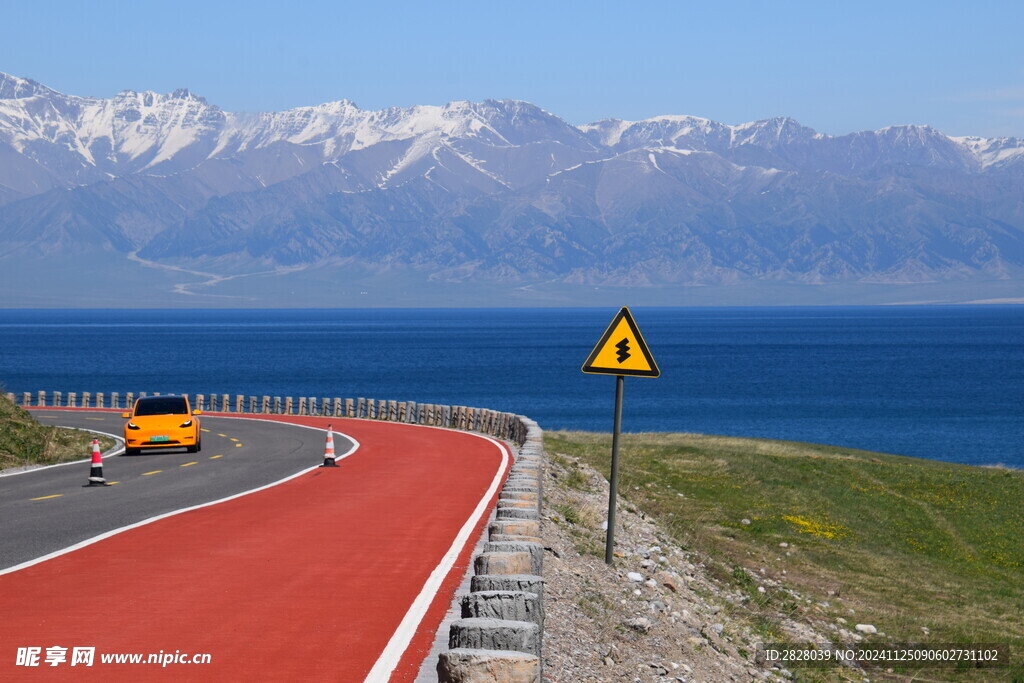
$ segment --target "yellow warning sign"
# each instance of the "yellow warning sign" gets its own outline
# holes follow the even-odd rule
[[[613,320],[583,366],[582,371],[586,373],[621,375],[648,377],[660,377],[660,371],[628,308],[623,307]]]

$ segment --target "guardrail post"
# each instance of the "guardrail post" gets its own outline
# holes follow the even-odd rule
[[[39,391],[37,397],[37,405],[42,407],[47,405],[46,400],[46,391]]]
[[[104,408],[105,398],[103,393],[96,393],[96,408]]]
[[[264,395],[261,400],[261,408],[260,412],[264,414],[269,413],[270,409],[270,396]]]
[[[68,392],[68,407],[77,407],[77,394],[74,392]]]
[[[24,407],[31,406],[31,396],[30,392],[23,392],[22,397],[22,401],[21,405]]]

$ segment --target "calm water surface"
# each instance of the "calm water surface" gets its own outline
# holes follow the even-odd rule
[[[0,311],[0,380],[8,391],[170,392],[385,398],[488,407],[528,414],[547,429],[611,430],[614,377],[583,375],[579,368],[617,309],[384,310]],[[624,428],[628,431],[682,431],[777,438],[832,444],[966,463],[1024,465],[1024,306],[959,307],[632,309],[662,370],[661,379],[626,378]]]

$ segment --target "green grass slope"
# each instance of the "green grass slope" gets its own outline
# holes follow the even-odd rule
[[[1009,678],[1024,677],[1021,654],[1024,646],[1024,472],[1005,468],[976,467],[809,444],[686,434],[628,434],[621,439],[619,494],[656,519],[682,545],[705,551],[717,560],[718,572],[742,585],[749,569],[769,576],[814,598],[811,602],[793,600],[786,591],[752,592],[746,607],[768,641],[778,636],[777,622],[786,615],[815,619],[852,631],[856,623],[871,623],[886,635],[879,642],[977,643],[1009,643],[1015,664]],[[549,453],[571,455],[591,464],[607,476],[610,470],[610,435],[549,431],[546,441]],[[942,670],[929,670],[928,679],[943,680]]]
[[[0,394],[0,470],[31,465],[44,465],[90,457],[91,445],[94,435],[83,431],[51,427],[40,424],[26,411],[15,405],[4,395]],[[105,451],[114,445],[114,440],[107,437],[99,437],[101,449]]]

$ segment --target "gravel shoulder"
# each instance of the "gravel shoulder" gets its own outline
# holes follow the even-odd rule
[[[573,458],[550,452],[545,484],[544,535],[545,539],[546,615],[544,678],[549,681],[740,681],[787,680],[792,672],[760,666],[755,662],[757,644],[766,640],[744,616],[743,606],[750,594],[716,579],[701,553],[676,546],[654,520],[620,498],[617,509],[616,555],[614,568],[604,564],[604,524],[608,497],[608,482],[595,470]],[[779,640],[824,642],[830,640],[809,626],[782,618],[780,622],[786,633],[773,634]],[[769,581],[751,577],[754,592]],[[847,680],[863,680],[863,676],[851,672]]]

